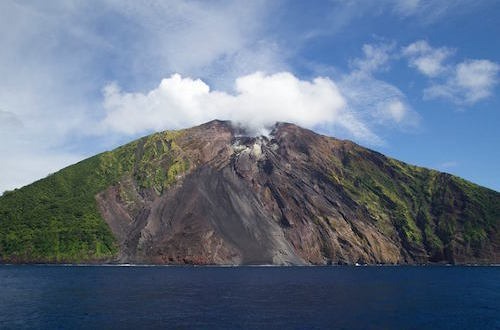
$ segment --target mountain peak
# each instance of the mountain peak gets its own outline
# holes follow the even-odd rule
[[[24,188],[0,197],[0,260],[7,262],[78,262],[100,261],[147,263],[239,264],[418,263],[440,262],[453,263],[500,263],[499,244],[500,194],[453,176],[406,164],[348,142],[324,136],[290,123],[275,123],[267,135],[251,134],[249,130],[229,121],[214,120],[189,129],[163,132],[139,139],[110,152],[94,156]]]
[[[281,133],[279,132],[297,133],[299,134],[307,132],[314,133],[293,123],[283,122],[278,122],[256,130],[248,127],[248,125],[228,120],[220,120],[216,119],[188,129],[189,130],[213,130],[221,132],[230,132],[236,136],[242,136],[253,137],[262,136],[269,137]]]

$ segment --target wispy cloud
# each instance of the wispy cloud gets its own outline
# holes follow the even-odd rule
[[[174,72],[190,76],[201,76],[211,78],[217,73],[217,77],[224,77],[228,80],[233,80],[238,76],[259,70],[274,70],[284,67],[284,59],[271,40],[267,40],[264,32],[266,27],[263,23],[268,19],[276,5],[262,0],[244,2],[155,1],[146,3],[130,0],[128,1],[108,1],[107,6],[111,12],[118,14],[124,22],[133,26],[136,32],[124,29],[123,33],[133,33],[138,35],[127,42],[127,48],[130,53],[126,58],[130,63],[135,75],[148,73],[153,80]],[[220,80],[216,79],[212,82],[218,84]]]
[[[467,60],[455,66],[452,72],[448,75],[443,83],[435,83],[424,90],[424,97],[428,99],[443,98],[451,101],[459,105],[471,105],[487,98],[491,96],[495,87],[498,83],[499,77],[500,67],[497,63],[487,60]]]
[[[447,68],[443,62],[455,52],[453,50],[445,47],[433,48],[424,40],[419,40],[403,48],[402,53],[408,58],[411,67],[415,68],[423,74],[429,77],[435,77],[445,72]]]
[[[398,56],[396,52],[396,44],[393,42],[383,42],[376,44],[365,44],[362,49],[364,56],[351,60],[351,71],[343,75],[339,82],[339,87],[347,101],[347,106],[360,118],[376,131],[379,127],[389,127],[403,129],[413,128],[418,126],[420,119],[418,115],[412,108],[403,92],[398,88],[392,84],[376,77],[377,72],[390,70],[391,63]],[[380,144],[384,142],[380,139],[373,144]]]
[[[393,56],[393,52],[395,48],[395,42],[386,43],[388,42],[382,42],[377,44],[367,44],[363,45],[362,49],[363,53],[363,57],[357,58],[351,60],[351,66],[355,71],[362,72],[366,74],[371,74],[377,71],[382,70],[388,69],[388,65]]]
[[[387,0],[381,2],[390,7],[395,14],[403,18],[414,18],[424,24],[430,24],[434,23],[445,16],[448,16],[467,13],[474,9],[483,5],[481,1],[469,0],[438,0],[440,1],[432,0]]]
[[[430,79],[428,87],[424,89],[424,99],[435,99],[440,98],[448,100],[460,105],[472,105],[491,96],[497,83],[500,70],[500,65],[489,60],[483,59],[467,59],[461,62],[452,62],[450,58],[456,51],[446,47],[433,47],[424,40],[419,40],[403,48],[402,53],[408,60],[409,66],[417,70]]]
[[[410,21],[421,26],[427,26],[437,23],[446,18],[469,14],[482,7],[487,5],[487,1],[466,0],[380,0],[376,1],[354,0],[333,0],[329,2],[330,10],[324,14],[327,16],[325,21],[325,25],[318,28],[306,31],[306,37],[311,38],[342,33],[354,24],[361,23],[368,17],[381,17],[383,16],[394,17],[402,21]]]

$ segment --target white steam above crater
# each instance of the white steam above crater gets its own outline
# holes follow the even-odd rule
[[[285,72],[268,75],[260,72],[236,78],[234,93],[212,90],[203,80],[190,78],[175,74],[162,80],[158,87],[146,93],[123,92],[117,84],[109,84],[103,89],[106,114],[102,123],[103,129],[126,134],[135,134],[153,130],[176,129],[194,126],[214,119],[229,120],[246,128],[251,135],[266,135],[270,126],[277,122],[291,122],[306,128],[325,127],[337,127],[346,131],[356,138],[368,140],[377,138],[349,106],[348,102],[335,82],[328,78],[318,77],[310,81],[299,79],[290,73]],[[397,113],[398,120],[403,109]]]

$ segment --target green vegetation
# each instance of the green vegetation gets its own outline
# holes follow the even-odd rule
[[[175,182],[176,176],[188,170],[190,164],[181,157],[180,150],[175,144],[174,139],[181,132],[166,132],[151,135],[111,151],[100,154],[73,165],[23,188],[4,193],[0,200],[0,262],[86,262],[112,259],[118,248],[110,230],[98,211],[95,196],[111,185],[131,177],[135,178],[140,189],[152,189],[159,194],[167,186]]]
[[[140,139],[111,151],[94,156],[62,170],[30,185],[4,194],[0,199],[0,262],[87,262],[113,260],[118,251],[118,246],[108,226],[100,214],[95,196],[114,185],[121,203],[133,214],[140,212],[142,199],[161,194],[196,164],[197,141],[182,140],[186,143],[196,143],[184,150],[177,144],[184,131],[158,133]],[[452,260],[457,250],[463,255],[483,258],[482,254],[497,251],[499,242],[498,227],[500,216],[500,194],[450,175],[406,164],[352,144],[338,149],[328,165],[329,176],[346,204],[364,219],[371,219],[376,227],[390,239],[402,243],[404,249],[424,262],[431,261]],[[328,227],[328,220],[320,217],[314,220],[318,226]],[[191,154],[192,161],[186,154]]]
[[[500,194],[450,175],[406,164],[355,146],[355,150],[345,150],[341,157],[334,157],[335,169],[332,174],[333,179],[361,209],[368,213],[382,232],[391,237],[399,237],[406,247],[414,251],[427,251],[431,260],[438,260],[446,255],[450,255],[458,243],[472,254],[477,254],[489,240],[498,240],[497,224],[500,217]]]

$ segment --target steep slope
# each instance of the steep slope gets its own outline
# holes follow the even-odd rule
[[[158,133],[80,162],[33,184],[0,197],[0,258],[4,262],[112,262],[222,264],[426,263],[433,262],[468,263],[500,263],[498,224],[500,220],[500,194],[450,175],[405,164],[349,142],[319,135],[291,124],[278,123],[269,137],[249,137],[228,122],[213,121],[200,126],[180,131]]]

